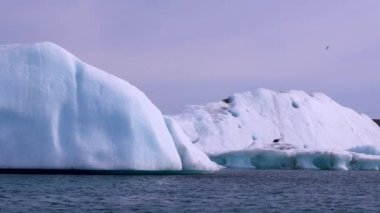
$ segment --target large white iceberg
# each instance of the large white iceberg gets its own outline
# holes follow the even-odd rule
[[[191,141],[219,164],[229,167],[272,168],[283,168],[310,169],[314,168],[325,169],[380,169],[380,158],[378,149],[380,145],[380,128],[366,115],[357,113],[353,110],[340,105],[324,94],[318,93],[309,95],[301,91],[277,92],[265,89],[259,89],[254,91],[233,95],[222,101],[207,104],[203,106],[189,106],[183,113],[172,116],[182,128]],[[325,160],[331,164],[324,165],[324,159],[330,159],[329,156],[333,156],[331,161]]]
[[[8,45],[0,46],[0,169],[65,169],[121,171],[131,170],[146,171],[216,171],[222,166],[229,167],[264,169],[380,169],[380,128],[367,116],[341,106],[328,97],[320,93],[309,95],[300,91],[293,91],[282,93],[263,89],[234,95],[224,100],[202,106],[190,106],[181,114],[164,117],[161,113],[142,92],[125,81],[84,63],[62,48],[49,42],[29,45]]]
[[[8,45],[0,46],[0,169],[68,169],[123,170],[200,170],[202,162],[193,162],[189,163],[180,161],[193,158],[187,156],[193,152],[200,153],[191,143],[183,146],[178,141],[174,142],[161,113],[141,91],[128,83],[81,61],[61,47],[48,42],[29,45]],[[218,167],[205,156],[206,169],[211,170]],[[185,154],[178,152],[176,146],[181,146],[180,151],[185,150]]]

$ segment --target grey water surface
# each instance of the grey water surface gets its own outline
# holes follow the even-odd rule
[[[82,212],[86,211],[111,212],[255,212],[324,212],[328,211],[341,212],[380,212],[380,172],[374,171],[326,171],[284,170],[225,170],[213,174],[185,175],[26,175],[0,174],[0,212]]]

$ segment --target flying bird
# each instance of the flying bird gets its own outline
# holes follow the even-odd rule
[[[327,46],[326,45],[325,50],[327,50],[331,47]]]

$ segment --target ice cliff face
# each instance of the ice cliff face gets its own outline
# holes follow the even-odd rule
[[[259,89],[255,91],[233,95],[225,100],[200,106],[190,106],[181,114],[173,116],[193,143],[219,163],[223,165],[235,167],[270,168],[328,168],[314,162],[321,158],[325,159],[330,169],[339,168],[358,168],[357,163],[362,159],[373,162],[371,168],[380,168],[380,157],[377,150],[380,146],[380,128],[368,117],[338,104],[326,95],[317,93],[310,95],[300,91],[292,91],[284,93],[263,89]],[[333,166],[335,160],[334,155],[338,160],[342,156],[346,156],[344,166]],[[368,158],[360,154],[372,154]],[[277,159],[286,159],[285,163]],[[277,162],[272,166],[273,161]]]
[[[84,63],[62,48],[49,42],[30,45],[10,45],[0,46],[0,168],[78,169],[135,170],[165,170],[198,169],[196,168],[184,168],[179,154],[161,113],[142,92],[125,81]]]

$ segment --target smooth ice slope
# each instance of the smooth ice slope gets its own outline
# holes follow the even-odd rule
[[[82,62],[63,49],[52,43],[40,43],[32,45],[8,45],[0,47],[0,168],[76,169],[135,170],[182,170],[182,164],[174,143],[161,113],[142,92],[128,83]]]
[[[342,159],[338,156],[344,155],[355,162],[361,162],[359,158],[353,158],[352,155],[358,156],[358,153],[369,154],[374,157],[362,158],[370,161],[378,158],[380,143],[380,128],[368,117],[338,104],[330,98],[323,94],[317,93],[310,95],[301,91],[277,92],[265,89],[233,95],[222,101],[208,104],[204,106],[190,106],[181,114],[172,116],[178,123],[194,144],[214,159],[221,155],[222,161],[229,159],[227,163],[219,163],[226,166],[238,167],[246,160],[251,167],[252,162],[258,162],[258,159],[252,161],[252,151],[267,153],[267,150],[272,150],[277,154],[269,155],[258,155],[267,159],[284,159],[284,165],[296,156],[312,159],[319,156],[319,152],[328,153]],[[345,164],[339,168],[355,168],[345,163]],[[282,166],[268,166],[268,168],[278,168]],[[302,166],[292,166],[292,168],[305,168]],[[265,166],[252,166],[256,167],[265,168]],[[276,144],[275,139],[280,139]],[[242,156],[250,156],[248,159]],[[304,161],[296,161],[299,163]]]
[[[178,125],[175,120],[169,117],[165,117],[166,124],[172,136],[182,161],[183,170],[188,171],[216,171],[222,167],[217,165],[217,164],[210,160],[208,156],[198,148],[192,144],[190,140],[183,131]]]

